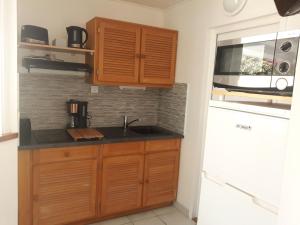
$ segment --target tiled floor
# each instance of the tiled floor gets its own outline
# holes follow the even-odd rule
[[[173,206],[169,206],[169,207],[162,208],[149,211],[141,213],[131,215],[110,220],[92,224],[90,225],[195,225],[195,223],[186,217],[179,211],[174,207]]]

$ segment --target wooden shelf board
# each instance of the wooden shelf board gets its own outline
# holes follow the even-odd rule
[[[1,134],[0,137],[0,142],[3,142],[11,140],[18,138],[18,133],[4,133],[6,134]]]
[[[233,91],[231,92],[224,90],[216,90],[216,89],[212,91],[212,94],[218,96],[222,96],[243,97],[252,98],[266,100],[271,100],[284,101],[288,103],[291,103],[292,101],[292,97],[287,96],[283,96],[269,95],[257,94],[241,92],[237,92]]]
[[[49,50],[60,52],[75,53],[79,53],[83,54],[84,53],[94,54],[95,50],[85,49],[74,48],[62,47],[50,45],[34,44],[22,42],[19,43],[19,48],[32,49]]]

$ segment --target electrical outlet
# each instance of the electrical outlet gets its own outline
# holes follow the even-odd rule
[[[98,86],[91,86],[91,95],[98,95],[99,91],[99,90]]]

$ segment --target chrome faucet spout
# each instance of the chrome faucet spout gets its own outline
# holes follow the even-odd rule
[[[129,125],[135,122],[141,121],[140,120],[140,118],[133,120],[129,122],[128,123],[128,118],[125,114],[123,124],[123,126],[124,129],[127,129]]]

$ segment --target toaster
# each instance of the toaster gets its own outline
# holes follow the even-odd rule
[[[49,45],[48,30],[45,28],[40,27],[32,25],[23,25],[21,29],[21,42],[23,42],[35,44],[40,44]]]

